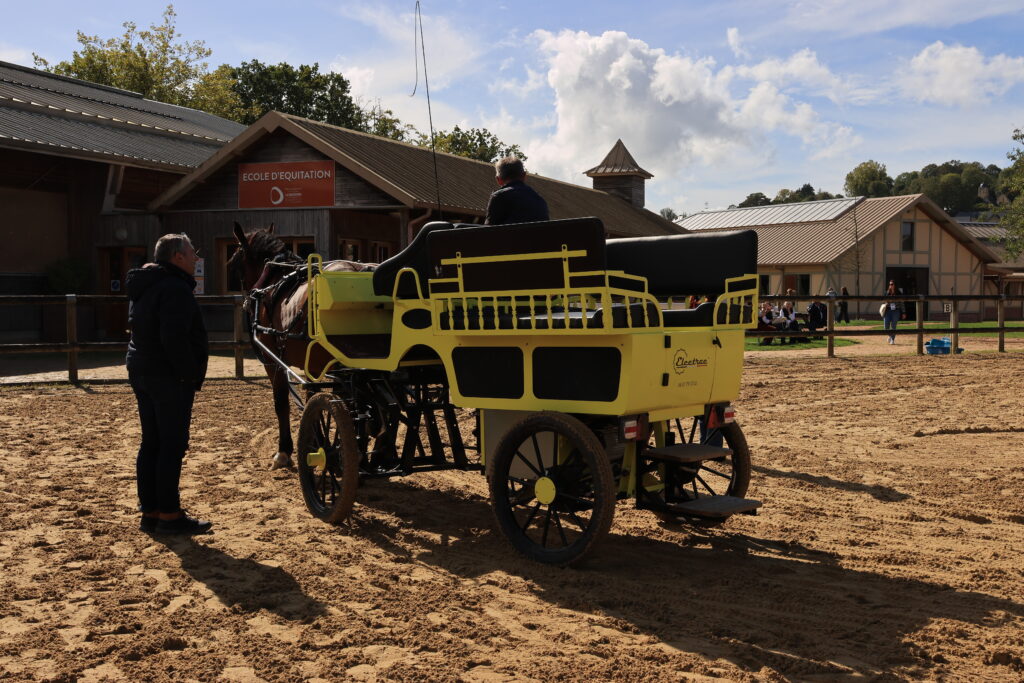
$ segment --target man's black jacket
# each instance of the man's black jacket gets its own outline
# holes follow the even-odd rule
[[[490,195],[488,203],[485,224],[490,225],[498,225],[525,222],[545,221],[549,219],[549,213],[547,203],[537,192],[522,181],[511,181]]]
[[[193,294],[196,283],[193,277],[171,263],[162,262],[129,271],[126,278],[126,287],[129,299],[129,322],[131,333],[127,357],[127,366],[130,372],[146,375],[174,377],[199,389],[205,377],[209,355],[207,334],[198,304]]]

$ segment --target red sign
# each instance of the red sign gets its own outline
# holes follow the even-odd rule
[[[312,207],[335,206],[335,163],[331,161],[315,161],[311,162],[255,163],[238,165],[238,208]]]

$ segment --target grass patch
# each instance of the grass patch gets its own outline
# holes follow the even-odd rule
[[[998,337],[998,332],[985,330],[999,326],[995,320],[982,322],[960,323],[960,336],[981,337]],[[931,328],[950,328],[949,321],[930,321],[924,323],[924,330],[926,331]],[[917,324],[913,321],[900,321],[900,329],[915,328]],[[1024,338],[1024,330],[1017,332],[1006,332],[1005,337],[1010,338]],[[1007,321],[1007,326],[1016,326],[1024,328],[1024,322],[1018,321]],[[884,329],[884,326],[874,323],[864,323],[872,325],[872,329]],[[952,333],[941,333],[947,336]]]
[[[803,349],[815,349],[827,347],[827,338],[816,339],[812,338],[809,342],[803,343],[781,344],[778,337],[769,345],[760,345],[760,338],[747,338],[745,341],[745,350],[772,351],[783,351]],[[835,338],[835,347],[854,345],[860,343],[850,339]]]

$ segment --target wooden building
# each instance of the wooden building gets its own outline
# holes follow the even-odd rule
[[[238,289],[224,265],[236,246],[231,231],[235,220],[247,231],[275,224],[275,230],[300,257],[314,251],[326,257],[380,263],[409,243],[414,229],[428,219],[481,223],[490,193],[496,189],[493,164],[444,153],[433,155],[429,149],[272,111],[150,204],[150,212],[160,216],[163,230],[187,232],[203,252],[213,256],[206,270],[208,293],[229,293]],[[531,174],[527,181],[547,200],[552,218],[598,216],[611,237],[678,233],[678,227],[619,192],[587,188]],[[138,225],[137,242],[153,238],[152,226]]]
[[[883,295],[890,280],[894,280],[903,293],[977,295],[990,292],[984,286],[986,270],[1000,258],[924,194],[867,199],[859,197],[696,213],[678,221],[685,230],[755,229],[759,237],[758,269],[763,294],[783,294],[792,288],[800,298],[824,296],[830,286],[838,292],[845,286],[852,295]],[[877,305],[853,303],[850,308],[850,315],[877,315]],[[963,320],[976,320],[985,313],[976,302],[962,307]],[[942,317],[942,311],[932,309],[926,315],[932,318]]]

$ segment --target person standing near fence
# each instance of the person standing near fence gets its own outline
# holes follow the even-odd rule
[[[843,321],[849,324],[850,320],[848,312],[848,301],[843,300],[838,302],[838,311],[835,320],[836,323]],[[843,286],[840,292],[841,296],[845,297],[849,296],[849,292],[846,286]]]
[[[896,301],[888,301],[883,304],[883,319],[884,329],[895,331],[899,320],[904,316],[902,302]],[[890,280],[885,296],[898,296],[900,293],[897,289],[894,281]],[[895,333],[889,335],[888,344],[895,344]]]
[[[197,253],[186,234],[168,234],[156,242],[154,262],[127,273],[126,284],[129,300],[129,322],[131,334],[126,361],[130,383],[137,401],[141,425],[141,441],[136,460],[137,489],[141,514],[140,528],[144,533],[199,534],[209,531],[213,524],[189,516],[181,509],[179,487],[182,463],[188,444],[193,401],[205,378],[208,361],[208,338],[200,310],[194,295]]]

